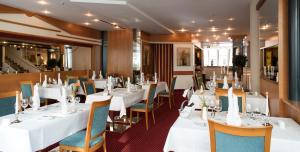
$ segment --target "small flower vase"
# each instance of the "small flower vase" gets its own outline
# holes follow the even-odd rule
[[[202,107],[202,120],[207,121],[207,116],[208,114],[207,107]]]

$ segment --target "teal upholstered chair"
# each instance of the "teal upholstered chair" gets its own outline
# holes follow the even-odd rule
[[[20,84],[21,91],[22,93],[22,97],[24,98],[28,98],[32,96],[33,96],[33,85],[32,81],[21,81]]]
[[[83,89],[84,87],[84,82],[86,82],[90,79],[87,77],[82,77],[84,76],[80,77],[79,76],[80,83],[80,85]]]
[[[219,123],[212,120],[208,120],[210,133],[211,152],[270,152],[270,144],[271,138],[272,126],[264,126],[255,128],[251,128],[241,127],[231,126]]]
[[[106,152],[106,137],[105,133],[106,127],[106,123],[111,99],[109,99],[105,101],[96,101],[92,103],[86,130],[82,130],[72,135],[67,137],[61,141],[60,140],[59,146],[60,144],[60,152],[62,152],[66,150],[71,151],[89,152],[93,152],[99,150],[103,145],[103,148],[104,152]]]
[[[223,88],[223,80],[217,80],[217,88]],[[228,87],[231,88],[233,86],[234,82],[235,81],[229,80],[226,82],[228,83]]]
[[[168,98],[169,100],[169,106],[170,110],[172,108],[171,103],[172,101],[174,106],[175,105],[174,100],[174,93],[176,81],[177,77],[173,77],[171,83],[170,89],[169,92],[162,92],[158,94],[158,103],[160,103],[160,98]]]
[[[83,87],[86,95],[88,95],[96,93],[96,90],[94,85],[94,81],[90,80],[86,82],[85,81]]]
[[[228,98],[228,89],[221,89],[217,88],[216,91],[216,95],[217,97],[220,101],[220,103],[222,107],[222,111],[228,111],[228,105],[229,107]],[[246,96],[245,92],[241,91],[243,90],[238,89],[234,89],[233,91],[233,95],[234,93],[238,98],[239,112],[243,113],[246,112],[245,106],[246,102]]]
[[[79,79],[77,76],[67,76],[67,80],[68,84],[69,85],[73,83],[77,83]]]
[[[154,124],[155,124],[154,109],[154,101],[156,90],[156,84],[150,84],[149,90],[148,93],[147,100],[144,102],[138,103],[134,105],[130,108],[130,127],[132,124],[132,113],[133,111],[137,112],[138,115],[139,113],[140,112],[146,113],[145,114],[146,129],[148,130],[148,113],[151,112],[152,112],[152,115]]]
[[[0,93],[0,117],[3,116],[15,113],[15,109],[16,95],[19,95],[19,91],[12,91],[10,92]]]

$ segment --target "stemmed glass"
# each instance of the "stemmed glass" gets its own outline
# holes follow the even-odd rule
[[[80,103],[80,97],[75,97],[75,103],[78,104]]]
[[[25,98],[21,100],[21,105],[23,109],[23,114],[24,114],[26,107],[27,109],[28,103],[28,99]]]
[[[215,105],[214,110],[219,113],[222,111],[222,104],[221,104],[219,99],[217,99]]]
[[[28,103],[31,108],[33,108],[33,98],[32,95],[29,99],[29,102]]]

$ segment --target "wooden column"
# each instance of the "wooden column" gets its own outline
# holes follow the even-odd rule
[[[288,37],[288,0],[278,0],[279,4],[278,13],[278,27],[279,41],[278,54],[279,74],[279,96],[280,108],[279,106],[280,111],[280,115],[284,115],[285,111],[284,105],[283,101],[288,100],[288,95],[289,89],[288,91],[289,74],[288,76],[289,70],[289,56],[288,52],[289,48],[288,43],[289,42]]]

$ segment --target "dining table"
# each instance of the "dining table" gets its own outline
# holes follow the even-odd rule
[[[59,102],[55,104],[49,105],[46,107],[41,107],[39,110],[35,111],[31,109],[28,109],[18,115],[20,123],[3,123],[8,121],[11,122],[16,119],[14,114],[12,114],[0,117],[0,151],[7,152],[32,152],[42,150],[81,130],[86,128],[90,109],[90,105],[85,104],[81,103],[76,104],[74,110],[67,113],[63,112]]]
[[[250,92],[246,92],[246,110],[259,112],[262,113],[266,113],[266,99],[264,96]],[[216,95],[208,90],[204,90],[203,92],[200,92],[200,90],[197,90],[191,97],[191,98],[188,103],[192,103],[193,102],[196,106],[200,107],[202,103],[200,98],[203,97],[205,98],[207,106],[213,104],[216,99]]]
[[[61,100],[62,94],[62,88],[65,86],[54,84],[50,84],[46,87],[40,86],[38,87],[39,97],[45,99],[50,99],[59,100],[57,101]],[[77,94],[82,95],[84,95],[84,92],[82,87],[80,86],[78,91]],[[70,87],[67,87],[67,94],[70,95],[72,94],[72,91]]]
[[[174,123],[170,129],[167,136],[163,150],[165,152],[173,151],[180,152],[209,152],[211,147],[210,148],[210,143],[209,128],[207,120],[203,120],[201,116],[201,111],[192,111],[189,116],[184,115],[180,115]],[[269,121],[273,126],[271,138],[271,152],[281,152],[285,151],[294,152],[299,152],[300,146],[300,125],[296,123],[293,119],[289,118],[274,117],[270,117]],[[254,127],[258,127],[263,125],[265,120],[259,118],[254,119],[242,113],[241,118],[242,122],[241,126]],[[216,121],[220,123],[226,123],[226,116],[227,112],[218,112],[213,118],[210,114],[208,118]],[[283,123],[285,125],[279,125]]]
[[[112,111],[119,111],[120,113],[120,117],[125,116],[127,111],[126,112],[126,108],[130,107],[139,102],[143,100],[145,90],[143,89],[130,90],[129,92],[127,88],[114,88],[109,94],[105,92],[100,92],[93,94],[88,95],[85,102],[86,104],[90,104],[95,101],[102,101],[112,98],[109,110]]]
[[[163,81],[158,82],[156,84],[157,84],[156,89],[155,98],[159,93],[164,92],[169,92],[169,89],[167,83]],[[143,89],[145,89],[145,91],[143,99],[146,100],[148,96],[148,93],[150,88],[150,84],[154,84],[156,83],[153,81],[148,82],[150,83],[145,83],[141,84]]]

